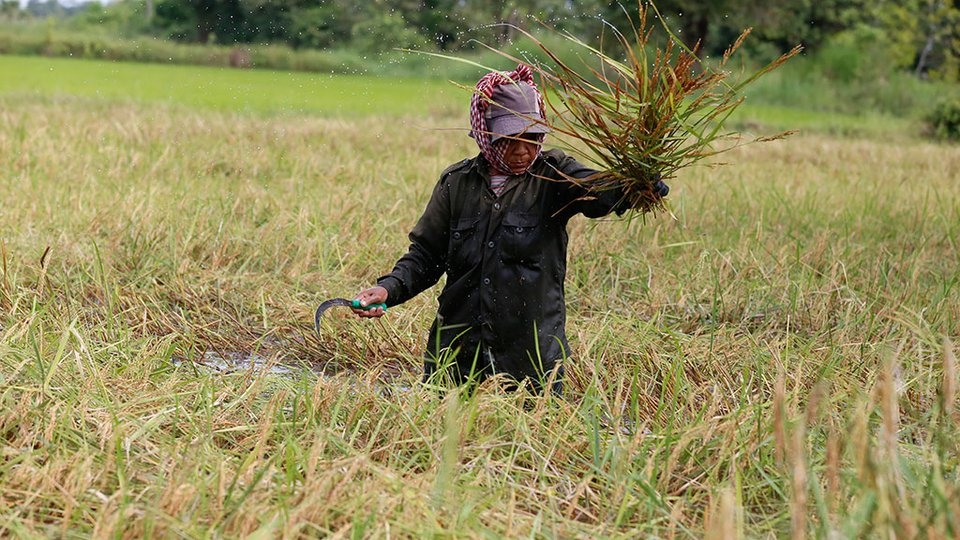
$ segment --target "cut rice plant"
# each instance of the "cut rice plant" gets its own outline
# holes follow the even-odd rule
[[[596,162],[603,170],[585,179],[571,179],[595,191],[617,188],[623,189],[631,207],[642,212],[662,208],[662,199],[654,195],[653,187],[658,180],[671,178],[680,169],[740,145],[743,141],[739,133],[725,130],[724,122],[743,101],[743,90],[761,76],[775,69],[800,52],[802,47],[797,46],[756,71],[731,81],[728,63],[751,31],[746,29],[725,52],[716,66],[710,67],[698,57],[699,44],[691,49],[670,31],[652,2],[638,3],[637,17],[628,17],[630,31],[622,31],[608,24],[614,42],[592,46],[570,34],[540,23],[550,34],[557,34],[573,47],[582,66],[561,59],[553,40],[539,39],[528,30],[516,29],[542,50],[547,60],[532,62],[502,51],[497,52],[513,61],[531,63],[538,74],[549,114],[546,122],[553,132],[565,138],[564,149]],[[653,36],[655,27],[647,23],[651,10],[667,35],[661,46],[655,46]],[[756,138],[752,142],[782,138],[792,132],[783,132],[776,135]]]

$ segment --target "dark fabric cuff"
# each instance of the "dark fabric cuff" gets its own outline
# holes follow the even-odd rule
[[[387,290],[388,294],[387,305],[392,306],[402,303],[404,300],[403,296],[404,286],[402,281],[396,277],[391,275],[379,277],[376,283]]]

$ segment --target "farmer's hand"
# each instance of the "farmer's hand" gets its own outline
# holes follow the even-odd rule
[[[658,198],[662,198],[667,196],[670,190],[669,186],[661,180],[657,180],[656,184],[653,186],[652,191],[656,194]]]
[[[360,301],[361,306],[369,306],[373,304],[379,304],[386,303],[388,296],[388,292],[384,287],[377,286],[363,290],[354,298]],[[381,317],[384,313],[384,309],[380,306],[373,308],[368,308],[364,307],[359,309],[354,308],[353,311],[361,317]]]

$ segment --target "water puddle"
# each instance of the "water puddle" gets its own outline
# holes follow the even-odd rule
[[[319,366],[311,366],[304,364],[299,368],[270,361],[267,357],[254,353],[229,351],[225,352],[217,351],[206,351],[199,359],[191,360],[175,357],[170,360],[174,366],[191,366],[221,374],[226,374],[250,372],[286,376],[294,376],[307,371],[321,380],[331,382],[341,378],[343,374],[331,374]],[[409,384],[391,380],[381,380],[373,384],[378,392],[384,395],[388,395],[394,392],[408,392],[414,388]],[[362,383],[354,374],[346,375],[351,387]]]
[[[232,373],[249,371],[288,375],[298,372],[288,366],[271,362],[264,356],[254,353],[206,351],[200,358],[191,363],[221,373]],[[176,366],[187,365],[192,361],[174,357],[171,362]],[[319,374],[317,370],[311,370]]]

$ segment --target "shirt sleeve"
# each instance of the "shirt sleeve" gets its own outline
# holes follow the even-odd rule
[[[449,186],[444,175],[437,184],[423,213],[409,235],[410,245],[407,253],[400,258],[390,273],[378,279],[378,285],[383,286],[388,292],[388,305],[396,305],[405,302],[438,282],[446,268],[446,254],[448,242],[450,206],[449,195]]]
[[[598,218],[614,213],[621,216],[630,208],[623,190],[619,187],[614,187],[601,191],[591,191],[574,181],[559,182],[558,210],[557,214],[567,219],[581,213],[590,218]],[[598,172],[558,150],[551,150],[549,154],[548,162],[556,171],[559,178],[576,179],[586,178]]]

